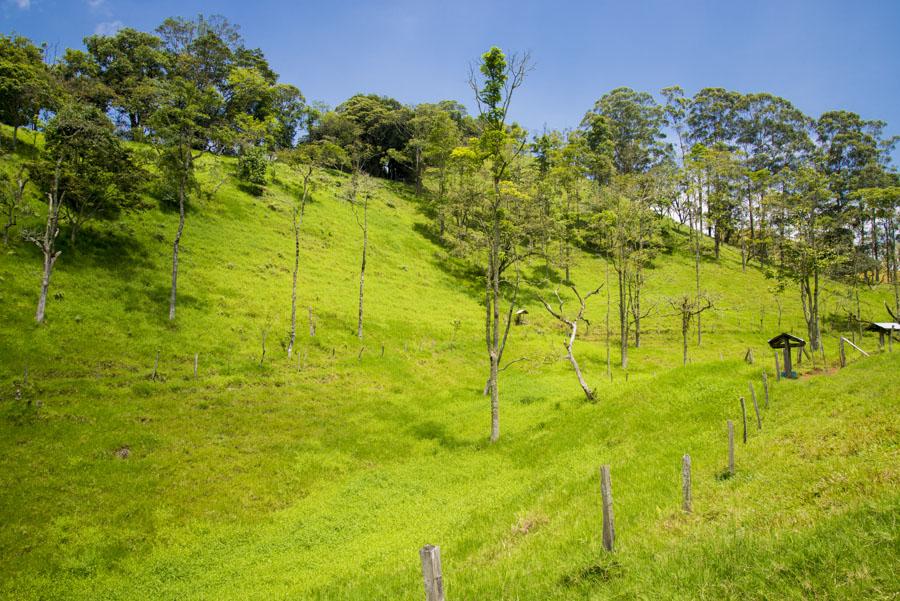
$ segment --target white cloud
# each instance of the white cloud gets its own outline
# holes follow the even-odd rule
[[[91,9],[96,9],[103,5],[105,2],[105,0],[86,0],[86,1],[88,5]]]
[[[120,20],[116,20],[109,22],[102,22],[98,24],[95,28],[94,33],[98,35],[110,35],[114,34],[125,26]]]
[[[25,10],[29,9],[31,4],[31,0],[14,0],[14,2],[17,6],[19,8]]]

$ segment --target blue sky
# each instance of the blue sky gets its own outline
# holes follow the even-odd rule
[[[719,86],[744,92],[767,91],[787,98],[812,117],[838,107],[887,121],[889,135],[900,131],[900,0],[730,2],[725,0],[541,2],[525,0],[500,2],[407,0],[356,2],[341,0],[317,1],[235,0],[215,2],[183,0],[0,0],[0,31],[18,33],[62,47],[80,46],[84,35],[126,26],[149,30],[171,15],[222,14],[239,25],[248,45],[261,47],[283,80],[297,85],[309,100],[322,100],[333,106],[356,92],[387,94],[407,103],[453,98],[471,106],[471,93],[466,84],[467,63],[495,44],[508,51],[530,50],[537,67],[513,104],[513,117],[531,129],[574,127],[597,98],[614,87],[627,86],[656,93],[663,87],[680,83],[689,94],[704,86]]]

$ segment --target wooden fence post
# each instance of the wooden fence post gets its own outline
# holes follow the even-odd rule
[[[426,596],[426,601],[445,601],[442,577],[442,572],[440,554],[440,548],[432,545],[426,545],[420,549],[420,555],[422,566],[423,579]]]
[[[611,553],[614,549],[614,541],[615,537],[613,507],[610,471],[610,465],[602,465],[600,469],[603,525],[602,523],[602,538],[603,548]]]
[[[728,468],[729,474],[733,476],[735,472],[734,461],[734,426],[732,420],[727,420],[728,440]]]
[[[774,353],[775,362],[776,370],[776,381],[780,381],[781,373],[781,369],[777,349]]]
[[[757,420],[758,429],[761,430],[762,425],[761,424],[761,418],[757,401],[754,388],[751,381],[749,384],[749,388]]]
[[[740,398],[740,404],[742,413],[743,433],[743,443],[746,444],[747,440],[747,424],[746,413],[745,400],[742,395]]]
[[[158,379],[158,375],[159,357],[160,353],[157,349],[154,367],[151,379],[155,380]]]
[[[768,408],[769,406],[769,392],[767,378],[767,374],[764,369],[762,372],[762,377],[764,389],[765,401],[765,407]]]
[[[687,513],[692,513],[691,469],[691,459],[689,454],[683,455],[682,470],[683,498],[683,511]]]
[[[195,353],[193,368],[193,374],[194,378],[197,378],[198,374],[198,365],[199,353]]]
[[[839,342],[839,351],[840,367],[843,368],[846,366],[846,361],[844,341],[845,341],[844,337],[840,337]]]

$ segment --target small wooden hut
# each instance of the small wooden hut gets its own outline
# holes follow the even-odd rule
[[[900,324],[893,322],[876,322],[870,324],[866,329],[867,331],[878,332],[880,348],[884,349],[885,335],[888,336],[889,349],[892,350],[892,338],[895,332],[900,332]]]
[[[791,356],[791,348],[803,348],[806,344],[805,340],[788,333],[782,333],[768,341],[769,346],[774,349],[783,349],[784,365],[784,371],[782,375],[787,378],[797,378],[797,373],[792,371]]]
[[[515,312],[515,325],[523,325],[527,324],[527,319],[528,311],[525,309],[520,309]]]

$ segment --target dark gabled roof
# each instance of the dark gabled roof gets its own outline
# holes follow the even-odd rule
[[[900,331],[900,324],[893,322],[876,322],[869,325],[866,329],[868,331],[889,332],[887,331]]]
[[[803,347],[807,343],[803,339],[788,333],[782,333],[769,340],[768,343],[771,348],[785,348],[786,346],[793,347]]]

